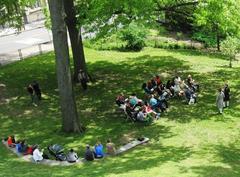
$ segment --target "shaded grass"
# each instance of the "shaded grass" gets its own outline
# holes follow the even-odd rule
[[[144,135],[151,139],[149,144],[137,148],[117,157],[71,167],[49,167],[22,162],[0,145],[0,164],[1,176],[51,176],[164,176],[239,176],[240,168],[238,151],[240,147],[238,141],[240,124],[238,119],[240,115],[239,98],[239,65],[232,69],[225,68],[228,61],[213,55],[208,56],[192,51],[171,51],[147,48],[143,51],[137,52],[96,51],[91,49],[86,49],[89,70],[97,81],[90,85],[88,92],[83,92],[79,86],[75,86],[75,92],[79,116],[88,130],[82,135],[66,134],[59,131],[61,127],[61,116],[59,111],[57,86],[55,74],[54,54],[48,53],[0,68],[0,83],[6,84],[7,89],[4,94],[10,102],[0,106],[0,137],[14,134],[19,138],[26,138],[30,144],[39,143],[42,147],[54,143],[59,143],[68,148],[75,148],[82,157],[86,144],[94,144],[99,138],[104,144],[109,137],[119,146],[125,134],[132,137]],[[116,111],[114,100],[116,95],[121,92],[129,94],[135,92],[140,98],[144,96],[140,85],[157,73],[166,73],[165,81],[176,74],[180,74],[184,79],[190,72],[201,85],[201,90],[198,104],[191,106],[186,105],[179,100],[171,100],[169,113],[153,125],[144,127],[140,124],[132,124],[123,120],[123,115]],[[216,89],[224,84],[225,79],[229,81],[232,93],[231,108],[226,110],[223,116],[216,114],[215,101]],[[44,99],[39,107],[33,107],[28,105],[29,99],[25,87],[31,80],[38,80],[44,93]],[[14,174],[11,173],[14,167]]]

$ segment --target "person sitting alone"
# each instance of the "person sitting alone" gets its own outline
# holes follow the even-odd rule
[[[75,153],[73,149],[71,149],[69,153],[67,155],[67,161],[70,163],[74,163],[78,160],[78,156],[76,152]]]
[[[36,146],[35,150],[33,152],[33,159],[35,162],[39,162],[43,160],[43,152],[39,150],[39,146]]]
[[[107,141],[106,147],[107,153],[107,154],[111,155],[115,155],[116,151],[114,142],[113,144],[109,138]]]
[[[85,155],[85,159],[88,161],[93,161],[94,159],[94,153],[91,149],[89,145],[87,145],[86,148]]]
[[[99,142],[98,141],[94,148],[95,156],[95,158],[103,158],[104,156],[103,149],[103,145]]]

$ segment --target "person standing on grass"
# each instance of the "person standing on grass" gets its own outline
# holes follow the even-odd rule
[[[27,88],[27,90],[30,96],[31,100],[31,104],[34,103],[34,92],[33,88],[31,84],[29,84]]]
[[[38,101],[40,101],[42,99],[41,94],[42,96],[40,87],[37,81],[33,81],[32,86],[33,89],[36,97],[37,97]]]
[[[88,90],[87,89],[88,75],[81,69],[79,70],[78,79],[82,86],[84,90]]]
[[[227,83],[226,83],[224,87],[224,107],[229,107],[230,95],[230,89]]]
[[[224,104],[224,93],[222,89],[220,88],[219,87],[217,96],[216,100],[216,104],[220,114],[224,113],[223,112]]]

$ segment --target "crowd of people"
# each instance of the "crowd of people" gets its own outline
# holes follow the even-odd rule
[[[173,97],[184,98],[188,104],[192,104],[196,103],[197,99],[197,91],[199,91],[199,85],[193,79],[190,74],[186,80],[187,81],[182,80],[179,76],[174,77],[172,80],[168,80],[166,84],[163,83],[161,77],[157,75],[147,82],[142,84],[142,88],[145,93],[145,101],[137,97],[136,94],[131,94],[128,98],[122,93],[116,97],[116,104],[122,109],[123,109],[127,116],[128,116],[134,121],[146,122],[147,121],[157,119],[160,117],[161,113],[164,113],[167,109],[169,105],[168,100]]]
[[[46,148],[41,150],[39,146],[40,145],[30,145],[24,140],[20,140],[16,141],[14,136],[10,136],[8,137],[3,139],[6,143],[9,148],[15,148],[17,153],[24,155],[32,155],[32,157],[35,162],[39,162],[43,160],[44,159],[50,159],[54,158],[56,160],[64,161],[68,161],[69,163],[73,163],[78,161],[79,158],[77,153],[72,149],[70,149],[68,153],[65,154],[65,153],[61,151],[62,147],[60,145],[54,144],[56,145],[51,145]],[[100,159],[107,155],[114,155],[116,154],[116,150],[115,145],[110,139],[108,139],[105,148],[106,146],[106,150],[105,152],[104,147],[99,140],[92,149],[90,145],[86,145],[86,149],[84,155],[84,159],[88,161],[92,161],[95,159]]]
[[[197,93],[195,92],[199,91],[199,84],[193,79],[191,75],[188,75],[187,79],[182,81],[181,77],[177,76],[176,76],[170,80],[167,81],[166,84],[163,83],[161,78],[157,75],[145,83],[142,84],[142,88],[147,96],[152,98],[153,97],[157,99],[158,100],[165,100],[175,96],[181,98],[185,98],[188,104],[192,104],[196,103],[197,99]]]

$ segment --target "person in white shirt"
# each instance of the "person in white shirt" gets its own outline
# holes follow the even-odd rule
[[[40,151],[38,145],[35,150],[33,152],[33,157],[34,161],[38,162],[43,160],[43,155],[42,157],[43,153],[43,152]]]

